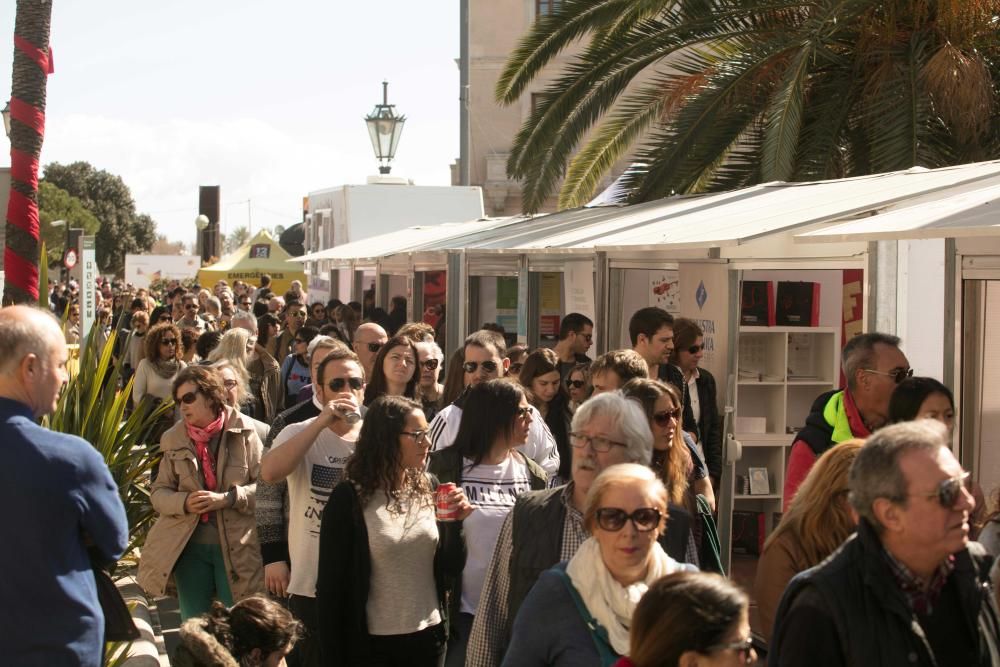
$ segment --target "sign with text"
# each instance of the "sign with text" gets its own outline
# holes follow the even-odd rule
[[[80,287],[81,301],[81,345],[85,343],[86,337],[90,335],[91,328],[96,320],[96,281],[98,274],[95,252],[95,236],[80,236],[81,252],[82,278]]]

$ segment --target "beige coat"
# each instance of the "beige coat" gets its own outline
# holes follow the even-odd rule
[[[795,575],[811,567],[801,546],[792,531],[785,531],[766,547],[758,562],[753,594],[758,606],[759,627],[754,628],[764,637],[765,641],[770,642],[775,617],[781,598],[788,583]]]
[[[264,590],[262,562],[256,531],[255,510],[255,494],[262,449],[262,444],[250,420],[227,406],[224,432],[218,454],[219,493],[236,488],[237,498],[234,507],[216,512],[220,543],[234,601]],[[151,488],[151,502],[158,515],[142,549],[138,577],[138,582],[147,593],[156,596],[164,595],[171,574],[179,557],[197,526],[199,515],[185,512],[184,506],[188,493],[204,489],[194,444],[187,435],[184,421],[179,421],[165,433],[160,443],[163,453],[158,475]]]

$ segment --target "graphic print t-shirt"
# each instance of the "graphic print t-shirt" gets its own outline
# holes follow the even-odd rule
[[[498,465],[479,465],[469,470],[472,461],[463,458],[462,487],[474,510],[463,522],[463,527],[468,555],[462,578],[461,612],[475,615],[487,569],[503,522],[519,495],[531,489],[528,469],[521,456],[512,453],[505,462]]]
[[[322,514],[333,489],[343,478],[343,470],[347,460],[354,450],[355,443],[341,438],[328,429],[324,429],[308,451],[299,465],[287,478],[289,499],[289,522],[288,539],[291,568],[288,592],[299,596],[315,597],[318,563],[319,537]],[[291,438],[305,430],[316,418],[286,426],[276,437],[271,449],[280,447]]]

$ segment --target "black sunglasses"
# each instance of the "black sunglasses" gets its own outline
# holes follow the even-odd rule
[[[733,642],[719,645],[712,648],[709,652],[724,651],[731,650],[736,652],[739,659],[743,664],[751,664],[753,655],[753,640],[751,636],[747,638]]]
[[[566,386],[572,388],[576,389],[580,389],[585,386],[586,382],[582,380],[578,380],[566,379]]]
[[[349,385],[352,390],[356,391],[361,389],[364,384],[362,378],[356,377],[350,377],[348,378],[335,378],[329,381],[328,386],[332,391],[339,392],[344,390],[345,386]]]
[[[930,494],[908,494],[908,497],[914,495],[936,500],[942,508],[949,510],[953,509],[961,494],[963,489],[969,490],[971,484],[970,473],[966,472],[958,476],[947,479],[942,481],[935,492]]]
[[[865,372],[892,377],[896,385],[899,384],[904,380],[913,376],[914,372],[912,368],[897,368],[887,372],[874,369],[861,369]]]
[[[170,315],[168,314],[161,314],[158,318],[158,322],[170,322],[172,319]]]
[[[378,342],[370,342],[372,343],[367,343],[367,347],[369,352],[374,354],[379,352],[384,345],[384,343]]]
[[[523,367],[523,362],[514,362],[516,363],[511,363],[508,370],[510,375],[518,375],[521,371]],[[490,362],[485,362],[484,365],[485,367],[485,363],[492,363]]]
[[[476,362],[465,362],[462,367],[466,373],[475,373],[481,364],[484,371],[491,373],[496,372],[498,368],[498,364],[494,361],[488,360],[480,363]]]
[[[184,305],[184,310],[190,310],[197,309],[197,305],[193,304],[188,304]]]
[[[517,410],[517,416],[521,418],[527,418],[531,413],[531,407],[519,407]]]
[[[182,403],[187,404],[192,404],[197,398],[198,391],[192,391],[186,393],[177,399],[176,400]]]
[[[437,369],[439,365],[439,359],[428,359],[419,363],[425,369],[433,371]]]
[[[662,515],[657,508],[638,508],[630,514],[619,508],[600,508],[595,512],[598,525],[601,529],[611,532],[616,532],[622,529],[627,521],[631,521],[638,532],[648,532],[654,530],[660,523]]]
[[[688,353],[695,354],[704,349],[704,344],[699,345],[693,345],[687,348]]]
[[[176,346],[178,341],[174,338],[165,338],[160,340],[160,344],[164,346]]]
[[[659,426],[664,427],[668,426],[671,420],[680,420],[682,412],[680,408],[654,413],[652,417],[654,422]]]

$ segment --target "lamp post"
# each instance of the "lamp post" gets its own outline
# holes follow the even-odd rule
[[[198,231],[197,236],[197,251],[201,258],[202,265],[207,264],[208,256],[206,253],[208,250],[205,236],[205,232],[210,222],[208,216],[201,214],[195,218],[195,225]]]
[[[383,102],[376,105],[373,111],[365,119],[374,151],[379,163],[379,174],[389,174],[391,169],[389,164],[395,155],[406,117],[395,113],[395,105],[390,105],[387,100],[388,81],[383,81]]]

